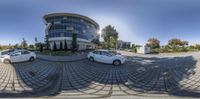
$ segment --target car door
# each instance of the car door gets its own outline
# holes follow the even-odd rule
[[[103,51],[101,53],[101,61],[105,63],[112,63],[113,59],[112,61],[112,55],[107,52]]]
[[[100,51],[95,51],[93,54],[94,60],[97,61],[101,62]]]
[[[30,56],[30,52],[28,51],[22,51],[22,57],[21,57],[23,62],[24,61],[25,61],[29,60]]]
[[[21,55],[22,57],[21,52],[17,52],[12,54],[11,54],[10,58],[11,62],[18,62],[22,61]]]

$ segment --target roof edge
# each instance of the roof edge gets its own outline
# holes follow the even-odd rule
[[[49,13],[51,14],[47,14],[43,16],[43,19],[46,21],[45,19],[49,17],[58,16],[73,16],[82,18],[87,20],[96,25],[97,29],[99,29],[100,28],[98,23],[96,22],[92,19],[86,16],[74,13]],[[45,23],[46,23],[46,22],[45,21]]]

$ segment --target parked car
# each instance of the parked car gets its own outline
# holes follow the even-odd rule
[[[36,58],[36,54],[33,52],[26,50],[17,50],[19,51],[15,51],[1,56],[0,60],[2,61],[0,62],[7,63],[14,63],[19,62],[30,61],[34,61]]]
[[[8,49],[5,50],[1,51],[0,53],[0,57],[4,55],[8,54],[14,50]]]
[[[126,59],[122,56],[112,52],[113,51],[105,50],[96,50],[91,52],[90,52],[87,57],[89,57],[87,58],[91,61],[96,61],[104,63],[112,64],[117,66],[123,64],[124,63]]]
[[[18,48],[16,49],[7,49],[0,52],[0,57],[7,54],[11,54],[10,53],[22,50],[24,49]]]

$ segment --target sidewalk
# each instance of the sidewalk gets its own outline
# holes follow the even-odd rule
[[[45,60],[46,61],[61,62],[70,62],[79,61],[87,58],[87,54],[81,54],[70,56],[52,56],[46,55],[36,54],[38,59]]]

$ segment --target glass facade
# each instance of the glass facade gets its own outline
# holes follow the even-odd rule
[[[45,21],[48,23],[51,23],[51,25],[48,31],[48,34],[49,38],[62,37],[72,37],[72,33],[77,33],[77,36],[78,38],[87,40],[92,41],[92,40],[97,38],[97,32],[99,28],[96,23],[91,22],[91,19],[86,18],[84,17],[80,17],[80,15],[67,15],[69,14],[63,15],[56,15],[55,13],[55,16],[49,16],[45,17]]]

